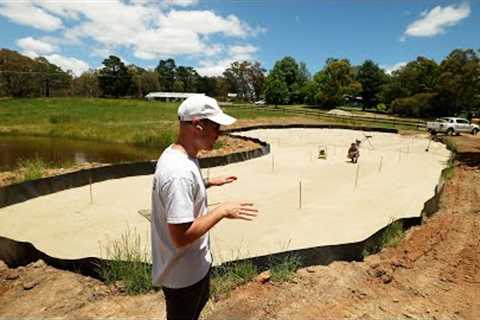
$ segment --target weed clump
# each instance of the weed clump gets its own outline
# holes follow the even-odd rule
[[[107,284],[120,284],[127,294],[132,295],[145,293],[153,289],[151,278],[151,274],[152,268],[148,252],[142,244],[140,235],[127,229],[127,232],[123,234],[119,240],[114,240],[104,247],[106,251],[106,256],[108,260],[98,265],[98,272]]]

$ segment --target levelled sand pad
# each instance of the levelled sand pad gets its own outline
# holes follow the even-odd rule
[[[209,202],[212,206],[221,201],[237,200],[253,202],[260,211],[258,218],[251,222],[224,220],[210,233],[216,262],[295,249],[360,241],[366,238],[396,218],[418,216],[426,200],[432,196],[449,153],[443,145],[432,142],[428,152],[424,152],[429,141],[423,137],[403,136],[383,133],[346,130],[301,129],[247,131],[241,134],[259,138],[271,144],[271,155],[227,166],[202,170],[204,175],[216,176],[233,174],[239,177],[238,182],[219,188],[209,188]],[[139,235],[149,249],[149,221],[138,212],[150,207],[151,175],[99,182],[92,186],[93,203],[90,203],[90,186],[77,188],[38,198],[0,210],[0,235],[21,241],[30,241],[39,249],[53,256],[64,258],[77,258],[89,256],[105,256],[105,249],[112,240],[119,239],[128,232]],[[361,155],[358,166],[348,162],[345,156],[348,146],[356,139],[362,140]],[[317,159],[319,146],[327,150],[327,159]],[[300,181],[302,190],[301,209],[299,199]],[[358,167],[358,181],[354,185]]]

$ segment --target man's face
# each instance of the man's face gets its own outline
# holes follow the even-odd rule
[[[212,150],[213,146],[218,137],[220,133],[220,125],[214,122],[207,119],[203,119],[198,121],[198,125],[202,128],[200,132],[201,142],[201,149]]]

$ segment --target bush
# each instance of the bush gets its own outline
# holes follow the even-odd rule
[[[17,168],[22,174],[22,180],[25,181],[37,179],[42,178],[44,171],[48,168],[48,164],[39,158],[34,158],[32,159],[20,160],[17,164]]]
[[[279,258],[274,258],[270,263],[270,268],[272,281],[277,282],[281,282],[290,280],[294,273],[301,264],[301,258],[297,255],[291,254],[287,254],[286,256]]]
[[[392,113],[397,114],[402,116],[417,117],[428,117],[434,113],[433,106],[433,100],[436,94],[430,93],[421,93],[415,95],[411,97],[402,98],[398,98],[393,101],[391,105],[391,109]]]
[[[387,107],[384,103],[379,103],[378,105],[377,103],[376,109],[381,112],[386,112],[388,108]]]

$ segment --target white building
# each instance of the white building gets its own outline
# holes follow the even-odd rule
[[[167,101],[174,100],[172,101],[180,100],[184,100],[188,98],[189,97],[199,95],[206,95],[203,93],[196,93],[176,92],[149,92],[145,97],[145,99],[150,100],[156,100]]]

